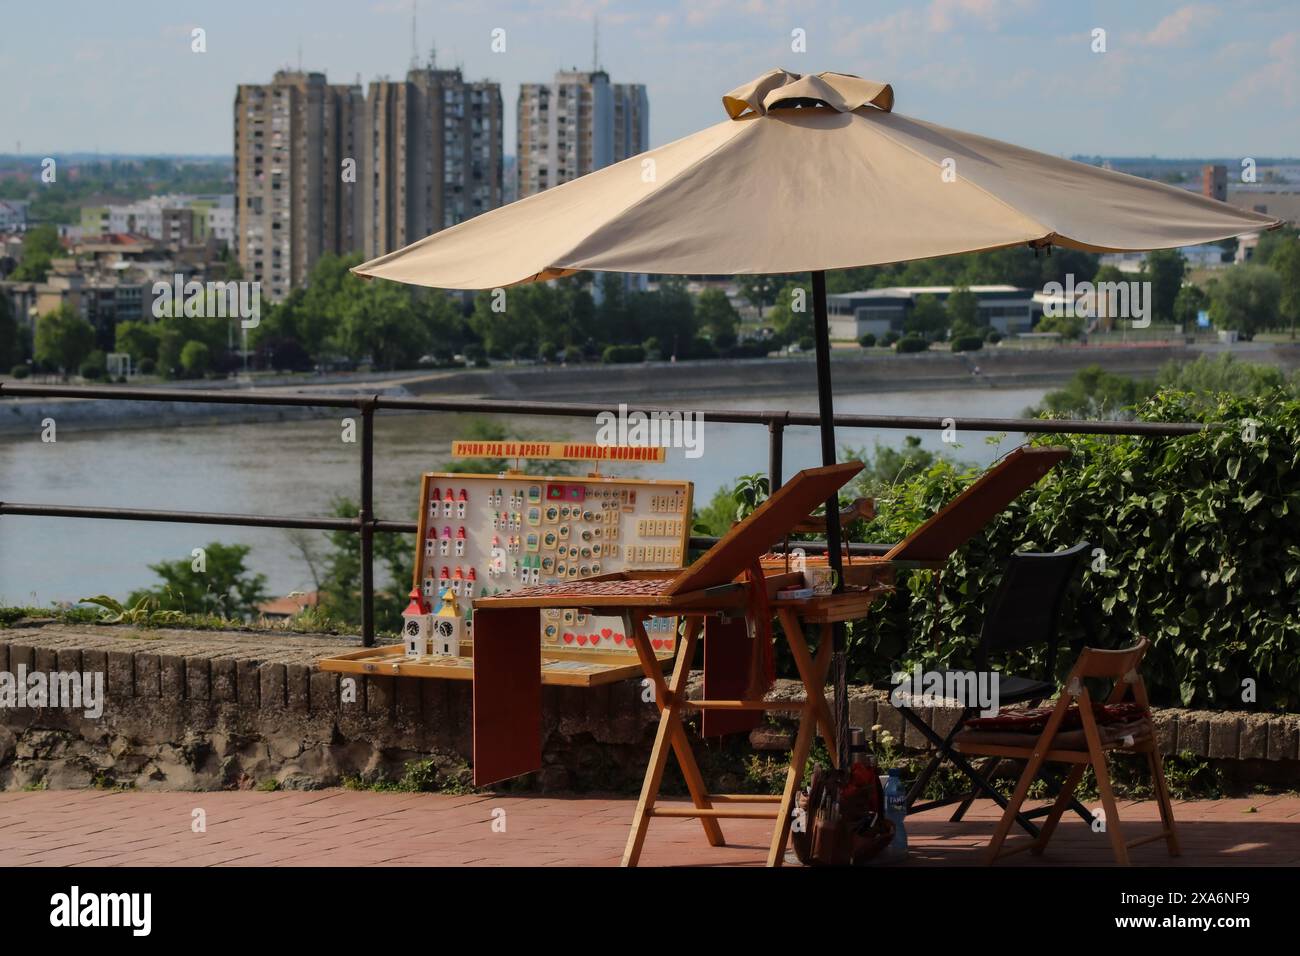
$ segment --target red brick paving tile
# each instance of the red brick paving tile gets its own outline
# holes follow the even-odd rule
[[[0,794],[0,865],[256,865],[615,866],[621,857],[634,804],[630,798],[525,796],[487,793],[455,796],[332,790],[305,792],[118,793],[70,791]],[[1174,861],[1158,842],[1133,851],[1134,863],[1159,865],[1234,864],[1278,865],[1300,863],[1300,797],[1261,796],[1176,804],[1185,856]],[[757,866],[765,859],[771,825],[763,821],[722,821],[727,847],[709,848],[695,819],[655,819],[641,861],[646,865]],[[977,865],[1000,812],[990,801],[974,804],[964,823],[950,824],[942,810],[908,819],[912,853],[909,865]],[[1109,844],[1075,817],[1068,817],[1043,857],[1015,856],[1006,864],[1051,866],[1111,863]],[[1129,839],[1155,831],[1159,817],[1150,801],[1121,804],[1121,823]],[[207,811],[207,833],[190,831],[190,811],[197,806]],[[493,810],[505,810],[506,833],[493,831]]]

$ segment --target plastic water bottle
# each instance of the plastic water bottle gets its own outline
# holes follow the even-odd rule
[[[894,834],[889,847],[890,855],[900,857],[905,856],[907,852],[907,837],[905,828],[906,806],[906,797],[907,791],[901,778],[899,768],[891,768],[888,772],[888,776],[884,791],[886,817],[894,826]]]

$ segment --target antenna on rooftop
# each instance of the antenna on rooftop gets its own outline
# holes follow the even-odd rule
[[[411,59],[410,68],[413,70],[418,69],[417,34],[417,0],[412,0],[411,17]]]
[[[593,14],[593,32],[592,55],[592,73],[599,71],[598,47],[599,37],[599,20],[597,14]]]
[[[300,38],[297,47],[297,72],[302,73],[302,43]]]

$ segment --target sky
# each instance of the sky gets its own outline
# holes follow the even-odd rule
[[[721,94],[776,66],[800,73],[834,70],[893,84],[897,112],[1056,154],[1188,157],[1293,156],[1300,154],[1300,4],[1295,0],[1241,0],[1213,3],[1056,0],[639,0],[414,0],[420,58],[435,46],[439,66],[461,65],[469,78],[501,81],[506,118],[505,151],[514,153],[514,110],[520,82],[547,81],[558,68],[591,67],[594,21],[599,23],[599,61],[615,82],[643,82],[649,87],[651,146],[659,146],[723,119]],[[232,149],[232,104],[238,82],[267,82],[277,68],[300,65],[338,82],[403,76],[412,59],[412,0],[311,0],[307,2],[148,0],[5,4],[0,22],[0,153],[50,154],[72,152],[229,154]],[[194,29],[203,29],[207,52],[192,51]]]

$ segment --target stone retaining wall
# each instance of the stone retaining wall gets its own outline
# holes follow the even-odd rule
[[[357,675],[355,700],[343,701],[339,674],[316,670],[315,659],[359,646],[356,639],[261,631],[230,632],[136,629],[125,626],[77,626],[36,622],[0,631],[0,670],[104,672],[107,698],[101,718],[51,708],[0,709],[0,789],[42,785],[57,788],[118,784],[147,789],[194,790],[257,786],[271,780],[288,787],[336,786],[345,776],[400,778],[410,761],[431,759],[440,779],[465,783],[470,753],[471,684],[465,682]],[[639,681],[627,681],[592,690],[549,687],[543,693],[544,769],[520,785],[548,790],[634,790],[639,786],[655,723],[654,705],[643,701]],[[1238,779],[1283,783],[1300,781],[1300,716],[1168,710],[1157,711],[1156,726],[1164,752],[1186,751],[1235,766]],[[879,692],[854,688],[849,699],[851,724],[868,728],[878,723],[912,748],[923,742]],[[789,725],[776,725],[729,744],[732,753],[789,748]],[[739,761],[722,759],[727,747],[703,745],[700,762],[725,774],[734,774]],[[800,687],[782,680],[773,693],[780,699],[800,700]],[[942,712],[927,715],[941,731],[950,725]]]

